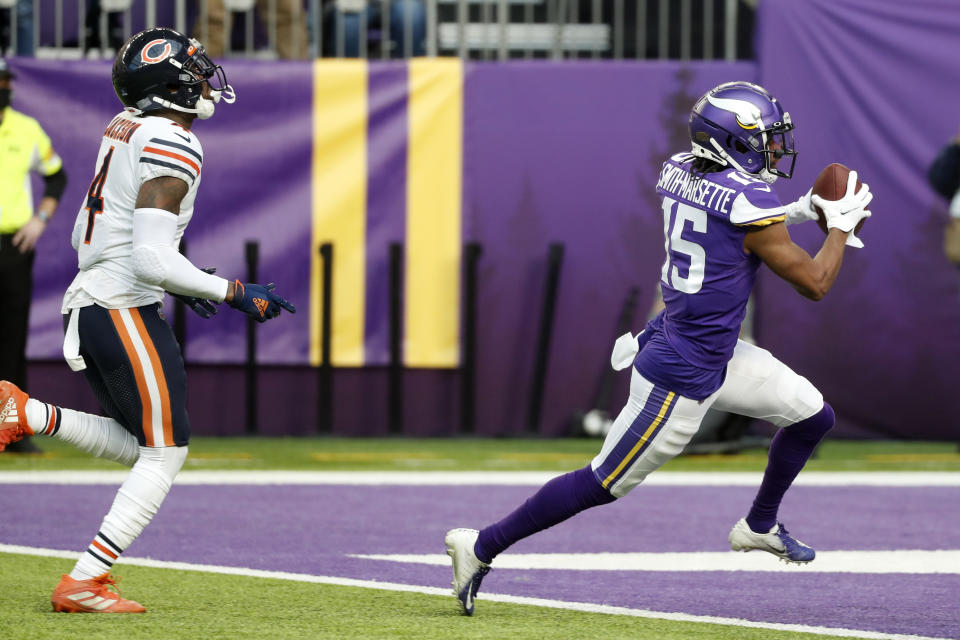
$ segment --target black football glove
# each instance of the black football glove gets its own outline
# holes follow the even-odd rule
[[[274,284],[261,285],[253,283],[242,283],[236,279],[235,284],[234,298],[227,303],[232,307],[250,315],[259,322],[264,322],[279,315],[283,308],[291,313],[296,313],[296,308],[286,300],[273,292]]]

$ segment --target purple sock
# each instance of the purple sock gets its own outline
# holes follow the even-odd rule
[[[809,418],[779,430],[772,440],[769,451],[768,462],[761,485],[746,520],[751,529],[756,532],[767,532],[775,525],[779,506],[785,493],[828,430],[834,425],[834,412],[826,402],[822,410]]]
[[[522,505],[500,521],[481,530],[475,546],[475,553],[482,562],[490,563],[494,557],[519,540],[557,524],[588,508],[611,502],[616,499],[600,484],[589,465],[583,468],[552,479]]]

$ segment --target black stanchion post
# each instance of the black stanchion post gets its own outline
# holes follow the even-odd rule
[[[533,374],[529,397],[527,427],[528,432],[537,432],[539,428],[552,332],[554,321],[554,315],[560,274],[564,252],[564,244],[554,243],[549,246],[548,257],[548,269],[539,327]]]
[[[479,259],[482,254],[482,246],[476,242],[465,244],[464,259],[463,319],[462,353],[461,358],[461,414],[460,429],[462,433],[473,433],[475,426],[475,390],[476,368],[476,322],[477,270]]]
[[[399,434],[403,432],[403,373],[402,348],[403,324],[402,320],[403,304],[403,279],[404,249],[400,243],[391,243],[389,249],[389,359],[388,396],[388,429],[391,434]]]
[[[186,305],[178,298],[174,298],[174,308],[173,329],[175,338],[180,347],[181,357],[186,360]],[[185,239],[181,239],[179,250],[183,256],[187,257],[187,244]]]
[[[247,320],[245,377],[246,387],[246,434],[253,434],[257,432],[258,414],[257,352],[256,320],[249,316]],[[247,282],[258,282],[259,243],[255,241],[247,241],[245,245],[245,254],[247,269]]]
[[[319,249],[322,261],[321,294],[321,360],[318,379],[318,431],[322,433],[328,433],[332,432],[333,410],[332,403],[333,391],[332,363],[331,359],[332,309],[332,282],[334,249],[332,243],[322,243]]]

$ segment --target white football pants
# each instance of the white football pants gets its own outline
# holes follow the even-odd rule
[[[601,452],[590,463],[601,484],[616,497],[622,497],[644,480],[646,476],[680,453],[697,431],[705,414],[710,408],[768,421],[779,427],[787,427],[820,412],[824,404],[822,394],[805,378],[797,374],[766,350],[739,340],[728,366],[725,381],[719,389],[703,401],[694,400],[653,384],[632,368],[630,398],[606,436]]]

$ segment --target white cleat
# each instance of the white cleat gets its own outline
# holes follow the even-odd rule
[[[777,556],[786,562],[801,563],[808,563],[815,558],[815,550],[789,535],[782,523],[778,523],[767,533],[758,533],[751,530],[745,519],[741,518],[733,527],[728,538],[732,550],[741,551],[762,550]]]
[[[473,614],[475,598],[483,578],[490,570],[490,565],[479,560],[474,552],[474,546],[478,537],[478,530],[459,528],[448,531],[445,537],[447,553],[452,559],[453,573],[453,592],[460,604],[463,614],[468,616]]]

